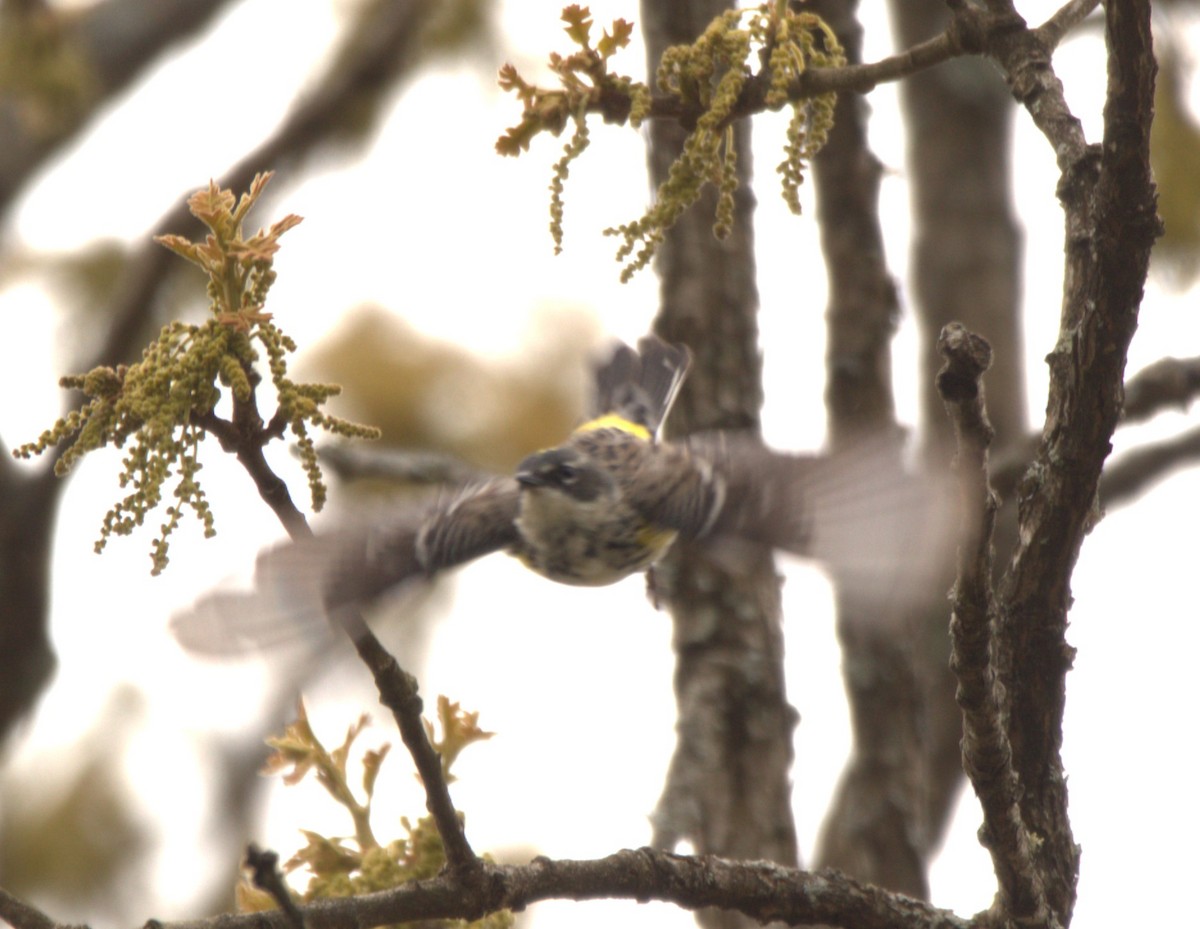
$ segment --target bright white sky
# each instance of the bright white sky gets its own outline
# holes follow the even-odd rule
[[[399,99],[367,161],[331,167],[252,218],[257,226],[294,211],[306,221],[285,237],[271,309],[303,346],[333,328],[340,310],[369,299],[393,308],[421,330],[481,352],[509,358],[562,307],[594,313],[597,331],[632,340],[646,330],[656,306],[657,283],[648,273],[621,287],[604,227],[640,213],[646,197],[641,139],[608,126],[593,129],[593,150],[574,167],[568,190],[566,253],[554,259],[546,230],[549,171],[560,144],[541,139],[518,161],[493,156],[493,140],[518,114],[485,73],[468,63],[437,69]],[[498,738],[464,755],[455,794],[477,849],[532,848],[553,856],[589,857],[644,843],[674,738],[668,621],[647,605],[639,581],[597,591],[551,586],[498,556],[462,571],[421,681],[428,699],[442,692],[477,710]],[[1070,680],[1065,755],[1076,836],[1084,851],[1076,926],[1166,922],[1177,907],[1167,894],[1138,892],[1129,878],[1131,861],[1160,888],[1187,886],[1197,861],[1190,842],[1200,815],[1180,726],[1200,637],[1181,518],[1191,521],[1197,476],[1181,475],[1102,523],[1089,539],[1075,575],[1071,641],[1080,651]],[[171,568],[158,580],[147,575],[149,535],[114,541],[101,559],[90,548],[115,486],[116,456],[99,454],[76,474],[64,499],[56,550],[53,624],[61,671],[13,764],[16,771],[44,778],[46,756],[94,725],[80,703],[132,681],[147,700],[130,767],[150,816],[165,818],[157,917],[182,917],[195,890],[201,732],[241,728],[260,668],[196,665],[180,655],[164,629],[170,611],[243,567],[281,531],[235,467],[214,453],[206,469],[221,539],[206,545],[191,525],[173,543]],[[67,251],[104,235],[139,243],[167,204],[221,172],[267,131],[262,114],[281,112],[337,27],[330,4],[253,0],[238,6],[200,45],[169,61],[45,174],[20,207],[3,246]],[[762,185],[757,229],[770,439],[783,447],[816,446],[824,429],[818,412],[804,422],[788,398],[807,397],[819,412],[822,381],[824,283],[810,199],[803,218],[790,217],[769,186],[782,125],[764,119],[755,125]],[[796,812],[806,859],[849,743],[828,591],[818,571],[789,561],[786,591],[789,692],[803,719],[797,735]],[[1045,356],[1055,337],[1061,275],[1061,231],[1052,154],[1020,113],[1017,192],[1026,234],[1031,422],[1044,407]],[[10,447],[33,436],[60,412],[55,380],[65,367],[52,300],[34,283],[0,289],[0,315],[7,330],[0,387],[23,401],[0,408],[0,428]],[[933,876],[934,902],[967,915],[989,905],[993,887],[989,861],[975,840],[978,806],[969,794]],[[893,88],[874,92],[873,145],[890,170],[882,193],[891,267],[901,277],[906,270],[907,202],[902,139]],[[1200,332],[1185,299],[1150,285],[1132,355],[1133,370],[1164,354],[1196,355]],[[511,59],[528,75],[550,49],[566,49],[554,11],[502,2],[506,33],[495,64]],[[1056,61],[1090,139],[1098,138],[1104,56],[1095,38],[1067,44]],[[609,920],[690,926],[690,917],[663,906],[546,904],[534,910],[538,927]],[[295,846],[295,823],[344,833],[340,819],[321,823],[313,792],[279,796],[264,842],[285,852]],[[312,716],[331,743],[361,707],[380,718],[365,680],[360,694],[313,695]],[[221,106],[227,124],[212,130],[213,73],[256,85],[253,111]],[[902,415],[912,418],[912,327],[896,343]],[[882,0],[865,0],[870,58],[887,52]],[[637,16],[636,3],[592,2],[597,23]],[[804,314],[795,312],[796,255],[811,255]],[[1183,423],[1179,414],[1137,431],[1139,440]],[[409,787],[399,751],[389,761],[394,780]],[[639,73],[643,51],[627,50],[621,67]],[[286,16],[286,42],[262,45]],[[399,812],[420,811],[414,791]],[[280,468],[298,473],[281,450]],[[389,738],[382,728],[364,746]]]

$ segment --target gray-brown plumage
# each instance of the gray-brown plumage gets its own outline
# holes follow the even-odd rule
[[[252,628],[277,615],[320,617],[340,607],[366,605],[388,590],[503,549],[551,580],[578,585],[608,584],[653,565],[678,536],[698,541],[740,539],[823,560],[845,581],[875,588],[881,597],[925,583],[943,558],[950,528],[936,496],[901,472],[891,443],[851,450],[833,457],[777,454],[750,435],[701,434],[676,443],[659,443],[656,435],[687,370],[687,350],[648,336],[633,350],[622,344],[596,373],[593,418],[581,426],[560,446],[527,456],[512,477],[500,477],[352,526],[282,546],[259,557],[254,595],[212,594],[174,625],[182,642],[199,651],[239,650],[241,638],[262,639]]]

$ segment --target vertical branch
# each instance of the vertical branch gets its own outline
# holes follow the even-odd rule
[[[669,608],[675,625],[678,742],[654,817],[654,845],[670,848],[685,840],[700,852],[794,864],[797,853],[791,806],[790,773],[795,713],[786,700],[779,581],[770,550],[749,548],[737,565],[717,564],[699,547],[675,551],[654,571],[654,590]],[[655,327],[662,337],[689,345],[694,365],[667,427],[679,434],[701,429],[758,430],[762,399],[752,227],[754,199],[750,189],[750,127],[741,119],[732,127],[738,182],[731,235],[719,242],[713,235],[715,192],[710,188],[667,234],[657,258],[662,303]],[[668,45],[692,41],[730,4],[722,0],[676,0],[641,4],[651,82],[661,54]],[[649,162],[652,184],[661,184],[681,148],[685,131],[673,121],[654,121],[650,128]],[[731,913],[707,909],[701,916],[703,925],[743,925],[745,919]]]
[[[908,138],[906,164],[914,229],[910,264],[913,312],[921,334],[919,386],[923,453],[927,468],[944,469],[954,449],[954,438],[933,381],[941,360],[935,343],[937,334],[953,319],[987,338],[995,352],[988,378],[990,415],[1001,451],[1027,433],[1021,314],[1021,236],[1013,207],[1013,102],[997,70],[984,59],[967,55],[909,76],[899,84],[899,96]],[[960,749],[961,717],[953,698],[956,683],[948,665],[945,602],[933,604],[923,622],[922,647],[916,656],[927,687],[928,840],[934,848],[948,827],[963,778]],[[893,0],[889,5],[898,44],[905,48],[946,28],[951,14],[943,0]],[[1000,522],[997,543],[1002,553],[1012,550],[1015,518],[1010,507]]]
[[[921,898],[927,897],[926,780],[923,763],[925,691],[915,660],[910,611],[895,602],[870,602],[851,580],[837,583],[838,635],[844,658],[846,692],[850,707],[854,748],[822,826],[815,863],[840,868],[859,877]],[[882,167],[867,143],[868,107],[860,94],[843,93],[838,96],[834,125],[827,143],[814,161],[818,216],[829,281],[828,337],[825,397],[832,443],[843,448],[866,435],[895,431],[891,347],[900,310],[896,287],[887,265],[877,204]],[[852,65],[862,60],[862,28],[856,17],[857,0],[822,0],[815,8],[833,27]],[[935,589],[930,591],[944,617],[944,602]]]
[[[1027,847],[1017,841],[1014,857],[997,862],[997,870],[1012,863],[1020,873],[1027,853],[1036,871],[1029,895],[999,901],[1046,925],[1068,924],[1074,907],[1080,858],[1068,817],[1066,779],[1060,752],[1067,677],[1075,651],[1066,641],[1071,575],[1084,536],[1098,518],[1098,483],[1122,405],[1124,371],[1129,343],[1135,330],[1151,248],[1159,229],[1149,162],[1149,140],[1155,73],[1148,0],[1113,0],[1105,5],[1108,77],[1103,145],[1090,148],[1065,99],[1043,34],[1025,27],[1008,0],[992,0],[986,12],[959,4],[955,13],[966,26],[994,18],[983,35],[983,50],[999,64],[1013,92],[1051,144],[1061,171],[1059,193],[1066,219],[1066,268],[1059,337],[1049,358],[1050,384],[1042,443],[1018,490],[1019,544],[997,591],[991,661],[998,691],[1004,695],[1020,830],[1037,839]],[[1005,830],[1006,812],[986,823],[992,840]],[[981,798],[989,787],[970,771]],[[1039,904],[1039,883],[1049,912]]]
[[[980,800],[985,819],[979,838],[991,853],[999,889],[995,906],[999,920],[1015,917],[1019,922],[1045,925],[1051,921],[1043,882],[1034,862],[1035,840],[1023,822],[1019,805],[1021,786],[1014,767],[1009,732],[1009,700],[997,669],[1002,665],[997,637],[1000,613],[992,586],[993,555],[992,540],[998,503],[988,479],[988,449],[994,436],[984,400],[982,377],[992,363],[992,348],[985,340],[955,322],[944,327],[936,345],[946,362],[935,380],[957,438],[956,468],[963,513],[956,580],[952,595],[951,666],[959,682],[956,697],[962,713],[962,763]]]

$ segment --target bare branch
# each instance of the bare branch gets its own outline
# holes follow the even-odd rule
[[[519,910],[542,900],[622,899],[671,902],[690,910],[714,907],[736,911],[764,924],[773,921],[795,925],[827,924],[865,929],[967,929],[986,925],[983,916],[969,921],[911,898],[856,881],[836,871],[803,872],[765,861],[739,862],[708,856],[691,858],[645,848],[621,851],[605,858],[587,861],[537,859],[524,866],[502,866],[482,861],[478,870],[462,880],[450,873],[380,893],[319,903],[301,908],[309,929],[363,929],[379,925],[433,919],[473,919],[503,909]],[[292,929],[281,912],[217,916],[202,920],[161,923],[162,929]]]
[[[1075,651],[1066,641],[1067,614],[1071,601],[1069,580],[1084,536],[1095,520],[1100,475],[1119,416],[1128,346],[1136,326],[1151,247],[1159,229],[1149,162],[1149,136],[1156,66],[1151,45],[1149,0],[1113,0],[1105,5],[1109,65],[1103,146],[1088,147],[1079,123],[1067,106],[1044,44],[1026,28],[994,36],[989,48],[1017,96],[1054,148],[1061,173],[1059,192],[1066,214],[1066,266],[1062,315],[1056,347],[1048,358],[1051,376],[1043,443],[1021,487],[1019,544],[998,591],[1001,610],[996,622],[997,648],[1002,660],[997,672],[1011,699],[1010,740],[1021,788],[1020,803],[1023,826],[1041,839],[1035,858],[1056,922],[1068,923],[1075,903],[1080,854],[1070,826],[1061,750],[1066,677]],[[993,0],[991,7],[1012,7],[1004,0]]]
[[[64,927],[36,908],[10,894],[0,887],[0,919],[10,924],[16,929],[64,929]]]
[[[1105,509],[1122,504],[1144,492],[1153,484],[1178,468],[1200,464],[1200,429],[1193,429],[1167,440],[1143,446],[1125,453],[1107,464],[1101,477],[1100,498]]]
[[[369,447],[351,443],[340,443],[323,446],[319,450],[320,460],[344,480],[376,479],[398,484],[459,486],[485,480],[493,475],[473,466],[453,455],[422,450]]]
[[[443,843],[448,867],[452,873],[463,875],[476,873],[482,864],[471,848],[466,838],[462,822],[451,800],[440,756],[430,743],[422,718],[423,703],[418,691],[416,679],[401,668],[366,625],[360,614],[353,610],[341,609],[335,617],[351,637],[358,653],[373,675],[381,702],[391,710],[399,728],[402,740],[414,761],[426,794],[426,805],[436,824]],[[309,925],[313,929],[320,924],[310,921]]]
[[[1099,4],[1101,0],[1069,0],[1041,25],[1035,31],[1048,48],[1055,48],[1069,31],[1085,19]]]
[[[1118,427],[1147,420],[1169,409],[1187,409],[1200,391],[1200,358],[1177,359],[1167,357],[1150,364],[1125,381],[1124,390],[1125,399]],[[1103,475],[1101,501],[1106,508],[1121,503],[1148,489],[1149,485],[1170,471],[1193,462],[1193,432],[1168,441],[1126,453],[1118,462],[1107,464]],[[1030,433],[1011,446],[1002,458],[992,459],[992,483],[1004,500],[1010,498],[1019,480],[1036,454],[1041,435]]]
[[[57,99],[40,99],[38,87],[14,87],[9,82],[0,93],[0,136],[5,140],[0,149],[0,212],[4,212],[36,170],[50,156],[86,127],[106,104],[169,47],[202,29],[229,0],[107,0],[82,7],[73,14],[49,13],[42,9],[4,23],[7,30],[36,30],[37,36],[23,39],[27,48],[43,47],[43,54],[59,56],[59,71],[68,75]]]
[[[1091,155],[1079,120],[1072,113],[1066,101],[1061,82],[1052,68],[1051,47],[1042,36],[1027,27],[1009,0],[991,0],[986,11],[966,4],[964,0],[953,0],[950,4],[954,12],[953,28],[957,30],[963,47],[983,53],[994,59],[1004,74],[1014,98],[1026,108],[1035,124],[1051,143],[1065,184],[1088,165]]]
[[[244,860],[246,867],[251,870],[253,886],[268,893],[287,918],[291,929],[305,929],[305,921],[284,880],[279,867],[278,855],[274,852],[261,850],[252,843],[247,849]]]
[[[1171,408],[1187,409],[1200,391],[1200,358],[1177,359],[1168,357],[1152,363],[1127,380],[1125,384],[1125,400],[1123,408],[1123,423],[1137,422],[1148,419],[1162,411]]]
[[[950,628],[952,643],[951,666],[959,681],[956,697],[963,714],[962,752],[964,768],[981,803],[985,820],[979,838],[991,854],[998,881],[997,916],[1046,924],[1051,916],[1044,888],[1034,861],[1034,840],[1023,823],[1019,803],[1021,784],[1012,763],[1012,748],[1008,734],[1008,696],[995,668],[1003,665],[995,632],[999,611],[992,589],[992,539],[998,502],[988,483],[988,448],[994,436],[985,407],[982,376],[991,363],[991,348],[985,340],[955,323],[942,328],[937,347],[947,362],[937,376],[937,386],[955,428],[958,445],[956,466],[962,503],[963,522]]]

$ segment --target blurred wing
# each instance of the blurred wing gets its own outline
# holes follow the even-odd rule
[[[694,539],[742,538],[823,562],[842,583],[872,600],[896,596],[912,599],[924,594],[942,576],[953,550],[957,525],[950,497],[938,485],[905,473],[894,441],[868,441],[830,455],[795,455],[773,452],[752,436],[711,432],[689,437],[683,442],[663,448],[646,462],[647,473],[636,482],[643,495],[637,504],[646,517]]]
[[[240,654],[327,632],[330,611],[343,607],[365,606],[399,584],[428,579],[439,572],[509,546],[516,542],[517,484],[510,478],[494,480],[435,500],[403,507],[371,520],[280,545],[258,556],[252,592],[214,592],[200,599],[190,611],[172,617],[171,626],[176,639],[191,652],[208,655]]]

